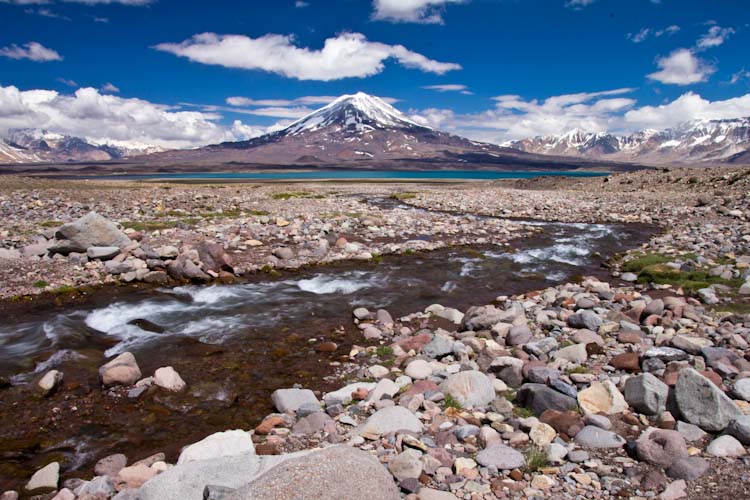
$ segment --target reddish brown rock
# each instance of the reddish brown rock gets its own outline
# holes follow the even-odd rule
[[[640,371],[639,354],[632,352],[623,353],[613,357],[610,364],[617,369],[635,373]]]
[[[266,435],[270,433],[275,427],[284,425],[284,418],[277,416],[269,416],[260,423],[255,429],[256,434],[262,435]]]
[[[618,335],[618,342],[625,344],[638,344],[642,342],[643,338],[643,334],[640,332],[632,330],[623,330]]]
[[[316,350],[319,352],[334,352],[337,350],[338,346],[336,343],[329,341],[325,342],[323,342],[317,345]]]
[[[584,427],[583,419],[581,417],[577,412],[570,411],[546,410],[539,418],[540,421],[549,425],[559,433],[572,438]]]
[[[432,334],[428,333],[423,333],[402,339],[395,342],[395,344],[402,348],[405,351],[413,350],[418,351],[432,340]]]

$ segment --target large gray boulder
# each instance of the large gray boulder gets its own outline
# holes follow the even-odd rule
[[[440,389],[445,395],[449,394],[464,407],[480,407],[488,405],[495,397],[495,391],[491,379],[482,372],[473,370],[456,373],[450,376],[440,385]]]
[[[123,248],[131,243],[130,238],[113,223],[95,212],[91,212],[75,221],[61,226],[57,231],[55,236],[59,241],[55,248],[59,253],[86,252],[89,247],[114,247]]]
[[[403,430],[413,432],[422,432],[422,424],[416,416],[406,408],[402,406],[392,406],[381,409],[368,418],[357,430],[358,434],[370,437],[375,437],[392,432]]]
[[[277,410],[283,413],[295,413],[301,406],[308,405],[315,405],[320,406],[320,403],[312,391],[308,389],[300,389],[292,388],[290,389],[278,389],[272,393],[272,400]]]
[[[397,500],[401,498],[397,487],[391,475],[376,458],[366,452],[347,446],[334,446],[303,456],[287,460],[245,485],[235,494],[230,496],[227,500],[337,500],[346,499],[369,500]]]
[[[495,467],[500,470],[507,470],[524,467],[526,465],[524,456],[519,452],[509,446],[498,444],[482,450],[476,457],[476,462],[485,467]]]
[[[669,391],[669,387],[651,373],[645,373],[637,376],[631,377],[626,381],[624,391],[624,396],[627,403],[641,413],[647,415],[655,415],[659,414],[665,410]]]
[[[715,432],[723,431],[733,419],[743,414],[736,404],[708,379],[691,368],[686,368],[680,371],[675,388],[675,395],[678,408],[685,420],[700,427],[706,431]]]
[[[528,383],[521,386],[517,394],[517,402],[533,411],[535,415],[539,416],[547,410],[556,410],[560,411],[575,410],[578,408],[577,400],[570,396],[557,391],[543,384]]]
[[[277,465],[287,460],[308,455],[308,451],[298,453],[281,455],[257,456],[254,452],[245,454],[189,462],[180,464],[158,475],[144,484],[140,490],[140,500],[203,500],[203,492],[206,485],[219,486],[237,489],[245,485]]]

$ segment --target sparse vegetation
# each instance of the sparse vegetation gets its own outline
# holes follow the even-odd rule
[[[533,411],[529,409],[524,407],[523,407],[518,406],[514,407],[513,411],[515,415],[521,418],[529,418],[533,416],[535,416],[534,415]]]
[[[401,193],[394,193],[390,195],[390,198],[395,200],[402,201],[410,199],[413,199],[417,197],[417,193],[415,192],[403,192]]]
[[[47,287],[50,284],[48,282],[43,280],[40,280],[35,282],[34,281],[33,286],[36,288],[42,289]]]
[[[531,446],[524,454],[526,459],[526,468],[527,472],[535,472],[549,465],[549,461],[546,454],[544,451],[535,446]]]
[[[459,410],[463,408],[463,407],[459,401],[454,398],[451,394],[446,394],[444,400],[444,404],[445,408],[452,408],[457,409]]]
[[[328,195],[320,193],[300,192],[281,192],[272,194],[272,198],[276,200],[288,200],[294,198],[321,199],[325,199]]]
[[[383,358],[391,356],[393,356],[393,349],[389,346],[379,346],[376,350],[376,354],[379,358]]]
[[[582,366],[576,366],[574,367],[568,367],[565,372],[569,375],[576,374],[588,374],[592,372],[586,367]]]
[[[39,223],[40,227],[51,228],[55,228],[60,226],[64,223],[63,222],[56,220],[47,220],[49,221],[44,221]]]

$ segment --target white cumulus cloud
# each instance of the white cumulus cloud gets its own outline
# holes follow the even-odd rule
[[[118,4],[134,6],[140,6],[147,5],[156,1],[157,0],[62,0],[63,2],[70,3],[78,3],[87,5],[110,4]],[[18,5],[44,5],[53,3],[53,0],[0,0],[0,3],[6,3]]]
[[[687,122],[699,119],[706,119],[711,120],[740,118],[750,116],[750,94],[724,100],[710,101],[693,92],[686,92],[672,102],[657,106],[645,106],[628,111],[624,116],[625,124],[630,128],[636,129],[649,128],[661,129],[674,127]]]
[[[393,59],[403,66],[437,74],[443,74],[449,71],[461,69],[460,65],[432,60],[401,45],[392,45],[370,41],[361,33],[344,33],[326,40],[322,49],[317,50],[295,46],[293,36],[270,34],[257,38],[240,35],[221,35],[214,33],[201,33],[179,43],[160,43],[153,48],[180,56],[196,62],[233,68],[265,71],[301,80],[328,81],[352,77],[365,77],[383,72],[385,61]]]
[[[100,143],[136,143],[154,145],[166,148],[184,148],[237,139],[232,130],[216,123],[221,115],[194,111],[179,111],[171,107],[135,98],[126,98],[102,93],[95,88],[81,88],[69,95],[50,90],[31,90],[23,91],[13,86],[0,87],[0,137],[10,129],[19,128],[39,128],[58,133],[81,137]]]
[[[687,85],[706,81],[717,69],[697,56],[690,49],[681,48],[675,50],[667,56],[658,58],[657,65],[660,69],[659,71],[646,75],[651,79],[667,84]]]
[[[4,57],[18,60],[23,59],[28,59],[37,62],[62,61],[63,57],[57,51],[48,48],[37,42],[32,41],[21,46],[14,44],[0,48],[0,57]]]
[[[464,3],[469,0],[374,0],[373,5],[374,9],[373,18],[377,20],[381,20],[393,22],[409,22],[433,24],[443,24],[442,12],[446,4],[452,4]]]
[[[696,50],[704,50],[722,45],[728,37],[735,33],[734,28],[725,28],[715,25],[710,27],[708,32],[701,36],[696,43]]]
[[[593,4],[597,0],[568,0],[565,4],[566,7],[571,8],[575,10],[579,10],[589,5]]]
[[[466,85],[460,84],[440,84],[434,85],[423,86],[422,89],[433,90],[439,92],[459,92],[466,95],[470,95],[473,94]]]

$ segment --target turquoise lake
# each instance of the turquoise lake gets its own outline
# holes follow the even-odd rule
[[[181,173],[132,174],[86,176],[82,178],[97,179],[134,180],[295,180],[392,180],[480,180],[521,179],[548,176],[588,177],[596,177],[610,175],[604,172],[560,171],[474,171],[452,170],[416,171],[397,171],[379,170],[375,171],[351,170],[335,170],[333,171],[289,171],[267,172],[203,172]]]

